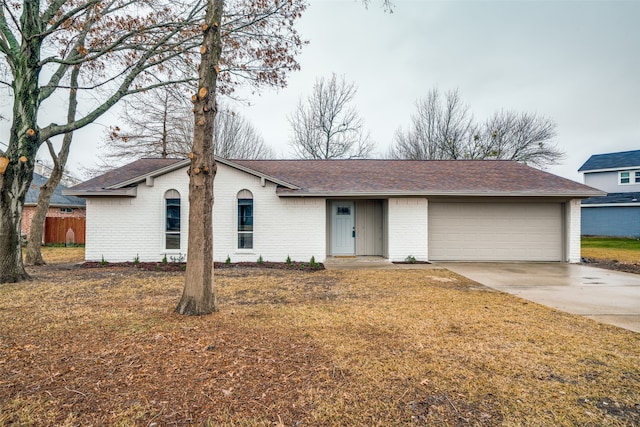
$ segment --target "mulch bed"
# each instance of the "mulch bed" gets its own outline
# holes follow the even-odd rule
[[[234,263],[214,262],[214,269],[254,268],[305,271],[313,272],[314,271],[324,270],[324,266],[321,262],[313,264],[305,262],[277,262],[266,261],[262,262],[238,262]],[[82,268],[119,267],[126,267],[135,268],[148,271],[157,271],[174,272],[186,270],[186,263],[182,262],[85,262],[81,264]]]
[[[214,262],[214,269],[260,268],[284,270],[306,271],[310,272],[324,270],[325,268],[322,263],[311,264],[306,262],[290,262],[292,263],[266,261],[261,263],[255,262],[238,262],[234,263]],[[186,267],[186,263],[182,262],[169,262],[165,263],[161,262],[104,262],[83,262],[79,267],[86,268],[119,267],[124,267],[135,268],[147,271],[155,271],[174,272],[185,271]],[[616,260],[611,260],[583,257],[581,262],[588,265],[611,270],[640,274],[640,263],[623,263]],[[404,265],[405,264],[431,264],[430,262],[422,261],[409,262],[403,261],[397,261],[392,264]]]
[[[408,264],[406,265],[417,264],[431,264],[431,262],[425,261],[392,261],[393,264],[397,264],[401,265]]]
[[[616,260],[612,260],[592,258],[588,258],[582,257],[582,263],[590,266],[612,270],[625,272],[637,274],[640,274],[640,263],[623,263]]]

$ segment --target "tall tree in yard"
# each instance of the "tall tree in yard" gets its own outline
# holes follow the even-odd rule
[[[6,150],[0,151],[0,283],[27,280],[20,249],[20,224],[24,200],[31,181],[37,149],[46,141],[58,135],[68,134],[93,122],[124,96],[174,81],[185,81],[191,78],[184,64],[188,64],[192,48],[200,44],[200,34],[193,31],[194,22],[201,14],[204,6],[200,3],[182,4],[165,0],[150,0],[144,3],[119,0],[48,0],[24,0],[20,2],[1,1],[0,6],[0,51],[10,71],[9,87],[13,96],[12,124]],[[91,102],[83,108],[81,116],[58,125],[55,120],[43,125],[45,111],[54,116],[61,98],[52,95],[68,90],[71,71],[81,66],[83,73],[79,78],[78,89],[92,92]]]
[[[41,251],[41,244],[43,239],[45,219],[49,208],[52,195],[63,177],[65,167],[68,157],[73,137],[73,132],[69,132],[64,134],[60,150],[57,154],[51,141],[47,139],[46,143],[53,163],[53,167],[50,175],[46,182],[40,189],[36,209],[31,221],[31,225],[25,255],[25,263],[29,265],[41,265],[45,264]],[[70,84],[67,117],[67,123],[72,123],[76,118],[78,78],[81,66],[77,65],[73,69],[70,76]]]
[[[207,314],[217,309],[213,280],[213,185],[216,169],[213,153],[215,116],[217,111],[216,94],[229,94],[236,85],[244,81],[257,88],[264,86],[284,86],[288,72],[299,67],[294,58],[304,44],[292,26],[306,6],[303,1],[288,1],[240,0],[230,3],[234,7],[223,13],[224,0],[208,0],[206,18],[202,27],[204,38],[201,48],[198,90],[192,98],[194,106],[194,134],[192,150],[189,154],[191,161],[189,169],[189,199],[190,207],[187,264],[183,293],[175,312],[191,315]]]
[[[175,312],[191,315],[207,314],[217,309],[213,280],[213,185],[216,169],[213,153],[213,141],[215,117],[217,111],[216,96],[218,92],[233,89],[234,73],[223,73],[224,67],[241,62],[240,58],[248,58],[249,65],[242,68],[254,86],[267,85],[284,85],[287,71],[298,67],[293,56],[303,44],[293,29],[293,23],[300,15],[305,6],[302,2],[275,2],[270,5],[262,0],[248,0],[235,3],[235,13],[227,15],[227,22],[222,24],[224,0],[208,0],[206,18],[202,27],[204,38],[201,48],[201,62],[199,68],[199,87],[197,93],[192,96],[194,116],[194,134],[192,150],[189,154],[191,161],[189,169],[189,226],[187,264],[183,293]],[[226,31],[236,36],[226,38],[222,41]],[[271,16],[279,17],[274,21],[267,18]]]
[[[220,29],[223,7],[223,0],[208,0],[205,22],[202,27],[204,39],[201,49],[201,61],[199,69],[199,91],[192,97],[195,123],[192,150],[189,155],[191,162],[188,172],[189,176],[189,226],[187,264],[183,293],[176,310],[179,314],[198,315],[207,314],[217,309],[217,304],[213,284],[213,184],[216,172],[216,166],[213,153],[213,128],[217,108],[216,99],[217,79],[222,48]]]
[[[0,0],[0,50],[11,73],[10,87],[14,101],[11,131],[7,150],[0,150],[0,283],[29,279],[23,266],[20,248],[20,222],[25,196],[31,182],[36,153],[41,144],[55,136],[66,134],[92,123],[123,97],[169,84],[197,81],[193,68],[197,48],[205,46],[201,26],[205,7],[214,10],[212,1],[181,2],[172,0],[148,0],[143,2],[120,0],[28,0],[12,3]],[[232,2],[222,26],[216,29],[225,40],[220,56],[216,91],[230,94],[238,84],[283,86],[288,72],[299,67],[294,58],[303,43],[292,26],[305,7],[302,0],[271,2],[260,0],[237,0]],[[59,91],[68,89],[71,69],[82,64],[78,92],[91,92],[91,97],[78,95],[78,101],[84,99],[88,104],[76,110],[84,113],[70,122],[41,125],[37,119],[44,120],[44,103]],[[194,150],[196,161],[206,166],[206,153]],[[213,105],[210,92],[203,102]],[[203,183],[193,184],[196,194]]]

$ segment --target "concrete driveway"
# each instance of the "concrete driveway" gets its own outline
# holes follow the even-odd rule
[[[551,263],[442,263],[436,264],[489,287],[518,296],[525,299],[567,312],[584,316],[594,320],[634,331],[640,333],[640,275],[602,269],[579,264]]]

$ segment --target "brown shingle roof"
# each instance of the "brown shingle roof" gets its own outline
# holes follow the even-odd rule
[[[369,195],[436,195],[555,196],[588,197],[603,195],[603,192],[573,181],[513,161],[491,160],[452,160],[430,161],[392,160],[229,160],[219,159],[219,161],[233,167],[239,167],[262,176],[280,181],[277,191],[280,195],[302,196]],[[163,170],[169,171],[187,165],[188,161],[180,159],[142,159],[68,189],[72,192],[93,192],[109,194],[108,188],[126,184]]]
[[[170,166],[185,161],[181,159],[143,158],[121,167],[110,171],[106,173],[74,186],[68,189],[69,192],[91,192],[104,190],[115,185],[129,181],[136,178],[141,177]]]
[[[520,195],[542,196],[547,195],[573,195],[578,196],[601,195],[600,191],[576,182],[513,161],[491,160],[452,160],[430,161],[390,160],[232,160],[232,162],[298,186],[301,190],[293,190],[279,187],[279,194],[297,193],[318,194],[407,194],[418,193],[427,195],[446,194],[473,195],[471,194]]]

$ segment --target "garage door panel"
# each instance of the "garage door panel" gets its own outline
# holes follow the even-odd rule
[[[560,203],[538,203],[534,204],[516,203],[441,203],[431,202],[429,206],[429,256],[430,260],[487,261],[562,261],[562,209]]]

